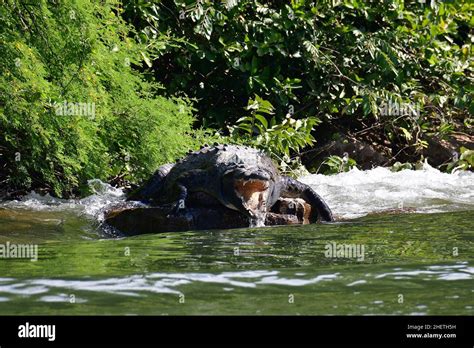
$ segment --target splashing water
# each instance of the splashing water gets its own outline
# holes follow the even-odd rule
[[[266,213],[264,212],[255,212],[251,218],[249,220],[249,227],[252,228],[261,227],[265,227]]]
[[[101,221],[103,220],[103,214],[106,209],[125,200],[125,194],[121,189],[115,188],[109,184],[105,183],[98,179],[88,180],[88,185],[94,194],[79,200],[69,199],[61,199],[55,198],[49,195],[40,195],[33,191],[19,200],[0,202],[0,207],[12,209],[27,209],[39,211],[72,211],[81,214],[87,215]]]
[[[371,170],[363,171],[356,169],[347,172],[329,176],[316,174],[301,177],[299,180],[311,186],[327,202],[337,219],[349,219],[394,209],[408,209],[415,212],[426,213],[431,213],[468,210],[474,208],[474,172],[459,172],[452,174],[443,173],[425,163],[423,170],[405,170],[398,172],[393,172],[386,168],[379,167]],[[54,198],[49,195],[42,196],[34,192],[24,197],[19,201],[13,201],[0,203],[0,207],[18,209],[44,210],[51,211],[70,210],[81,213],[102,221],[104,211],[117,204],[125,201],[125,195],[123,191],[99,180],[95,179],[88,182],[94,194],[83,199],[77,200],[67,200]],[[259,216],[252,220],[251,227],[264,227],[265,215]]]
[[[422,170],[405,170],[398,172],[393,172],[386,168],[379,167],[368,171],[361,171],[355,168],[348,172],[330,176],[320,175],[311,175],[300,178],[301,181],[309,185],[314,189],[325,199],[337,218],[342,218],[346,219],[360,217],[371,213],[375,213],[393,209],[404,209],[411,208],[414,212],[427,213],[445,212],[460,210],[468,210],[474,208],[474,172],[458,172],[454,174],[443,173],[425,164]]]

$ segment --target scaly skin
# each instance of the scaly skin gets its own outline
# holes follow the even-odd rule
[[[312,215],[309,222],[317,222],[318,216],[325,221],[333,221],[332,212],[320,196],[308,186],[289,177],[281,176],[271,159],[261,151],[253,148],[233,145],[217,145],[212,147],[204,147],[197,151],[191,153],[174,165],[167,165],[160,167],[145,185],[129,197],[129,200],[139,200],[155,205],[178,202],[175,207],[175,212],[185,208],[186,196],[191,192],[203,192],[211,196],[228,208],[236,210],[246,215],[252,219],[268,212],[279,198],[302,198],[312,206]]]

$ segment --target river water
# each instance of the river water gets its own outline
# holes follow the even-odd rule
[[[119,238],[107,234],[100,226],[103,209],[124,199],[121,191],[95,180],[90,182],[97,194],[78,201],[42,197],[33,193],[21,200],[0,203],[0,246],[31,244],[38,246],[37,262],[22,258],[0,258],[0,314],[45,314],[50,315],[85,314],[170,315],[223,314],[264,315],[268,314],[339,315],[405,314],[409,315],[474,314],[474,173],[444,174],[426,165],[423,170],[392,173],[383,167],[363,172],[356,170],[331,176],[311,175],[300,179],[314,187],[327,201],[338,221],[330,224],[153,234]]]

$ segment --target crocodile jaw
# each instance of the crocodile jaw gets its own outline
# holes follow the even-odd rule
[[[265,180],[251,179],[242,179],[234,181],[234,189],[236,194],[242,201],[244,207],[249,211],[254,213],[259,212],[265,212],[267,203],[266,201],[268,196],[269,183]]]

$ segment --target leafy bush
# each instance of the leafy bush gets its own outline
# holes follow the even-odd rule
[[[393,172],[398,172],[404,170],[409,170],[414,169],[414,167],[411,163],[405,162],[407,163],[396,162],[391,166],[390,170]]]
[[[355,160],[349,157],[347,153],[342,157],[335,155],[329,156],[322,164],[322,172],[325,174],[335,174],[343,172],[347,172],[356,167],[357,164]]]
[[[352,133],[371,128],[365,134],[368,142],[390,147],[390,155],[403,161],[412,160],[428,145],[427,137],[445,137],[454,129],[473,127],[471,115],[474,111],[472,80],[473,65],[469,63],[472,47],[473,3],[465,0],[429,1],[371,1],[349,0],[327,1],[294,0],[290,2],[263,2],[255,0],[225,1],[164,0],[154,3],[130,0],[125,2],[124,17],[136,26],[140,39],[151,48],[147,62],[153,75],[164,84],[170,94],[183,93],[198,100],[196,105],[201,124],[223,129],[245,116],[244,106],[256,94],[273,104],[277,123],[283,121],[290,108],[295,118],[318,117],[327,131],[342,129]],[[411,107],[393,114],[381,112],[385,103]]]
[[[460,156],[456,155],[456,156],[455,160],[451,163],[447,165],[447,171],[455,173],[454,172],[462,170],[472,170],[474,167],[474,150],[470,150],[464,147],[460,147]]]
[[[254,99],[250,99],[246,110],[250,111],[251,115],[240,118],[237,122],[235,126],[229,126],[230,136],[236,142],[242,142],[255,147],[261,148],[268,152],[277,159],[288,164],[290,161],[290,151],[294,153],[307,146],[312,144],[315,140],[311,133],[319,120],[315,118],[308,118],[300,120],[295,120],[289,113],[281,123],[277,123],[275,116],[271,117],[269,122],[267,118],[274,114],[274,109],[271,103],[263,99],[256,95]]]
[[[223,140],[228,142],[246,145],[262,149],[274,159],[279,165],[281,171],[286,174],[298,177],[309,173],[303,165],[299,156],[291,156],[306,146],[313,144],[315,140],[311,133],[319,120],[315,118],[308,118],[300,120],[295,120],[289,113],[281,123],[278,123],[273,115],[274,111],[272,104],[256,95],[254,99],[250,99],[246,110],[251,112],[250,116],[245,116],[239,119],[234,126],[228,126],[230,137],[223,137]]]
[[[76,194],[91,177],[114,182],[138,181],[146,177],[160,164],[171,161],[202,143],[216,140],[246,143],[269,150],[284,168],[294,167],[294,153],[314,144],[313,129],[318,125],[318,135],[329,139],[337,132],[362,135],[368,143],[387,149],[386,155],[402,162],[417,161],[432,137],[447,139],[453,130],[472,131],[474,109],[472,80],[473,2],[454,0],[424,2],[343,0],[331,1],[293,0],[289,2],[246,0],[161,0],[153,2],[138,0],[94,2],[79,0],[64,2],[42,0],[26,2],[7,0],[0,7],[0,165],[0,192],[6,187],[19,189],[44,188],[58,195]],[[447,166],[448,170],[472,168],[471,154],[463,152],[458,164]],[[340,159],[334,157],[325,162],[329,171],[339,169]],[[193,129],[193,114],[197,115],[199,129]],[[397,106],[394,111],[387,104]]]
[[[33,2],[7,1],[0,8],[0,68],[2,72],[0,79],[0,188],[19,189],[44,188],[57,195],[70,196],[84,187],[87,180],[93,178],[105,180],[140,180],[150,174],[158,165],[175,159],[200,141],[192,136],[193,110],[188,100],[156,96],[162,91],[159,84],[144,79],[134,68],[140,68],[145,47],[134,41],[132,28],[118,15],[123,10],[114,2],[99,3],[80,0],[60,3],[43,0]]]

